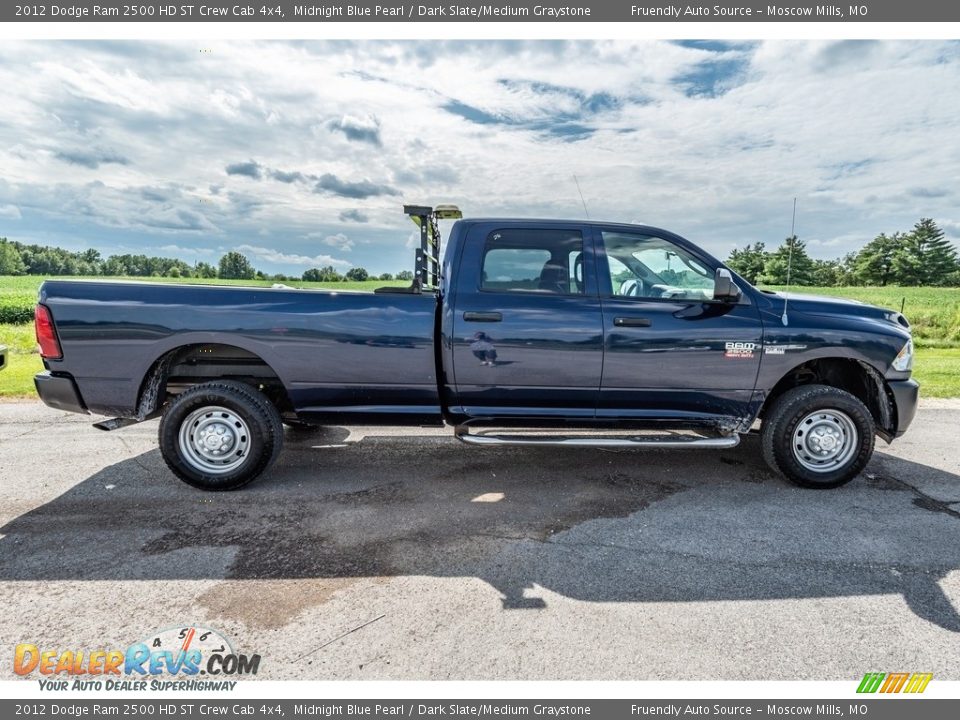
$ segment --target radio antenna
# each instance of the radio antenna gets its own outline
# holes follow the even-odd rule
[[[791,233],[788,242],[788,259],[786,285],[784,293],[784,303],[783,312],[781,317],[781,321],[784,326],[788,326],[788,314],[787,314],[791,276],[792,260],[792,253],[795,242],[795,225],[797,198],[795,197],[793,201],[793,209],[791,225]]]
[[[574,180],[583,205],[584,211],[587,219],[591,219],[584,199],[584,197],[581,189],[576,175],[574,173],[573,178]]]

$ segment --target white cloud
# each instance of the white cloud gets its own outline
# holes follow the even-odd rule
[[[0,205],[0,218],[18,220],[22,217],[19,207],[11,204]]]
[[[215,254],[215,250],[208,248],[201,248],[185,247],[174,244],[161,246],[157,249],[176,256],[202,256],[207,257]]]
[[[168,111],[167,96],[156,92],[156,85],[154,79],[146,79],[130,69],[117,66],[106,67],[88,58],[74,65],[57,62],[41,62],[37,64],[39,70],[45,77],[59,79],[62,89],[84,100],[89,100],[130,110],[162,113]]]
[[[263,262],[292,267],[334,261],[314,253],[318,243],[350,254],[353,262],[380,273],[409,266],[408,221],[400,204],[455,202],[470,216],[584,216],[573,177],[576,173],[592,217],[657,224],[683,234],[723,257],[733,245],[762,241],[774,246],[789,233],[791,199],[799,198],[797,231],[817,257],[841,256],[881,232],[907,230],[922,216],[956,221],[955,169],[960,163],[960,45],[929,41],[821,42],[781,41],[690,46],[669,42],[374,42],[217,42],[213,52],[197,56],[195,43],[9,42],[0,48],[0,83],[6,91],[0,109],[0,218],[24,212],[16,230],[61,242],[100,242],[104,231],[124,231],[124,242],[184,248],[247,244],[265,251]],[[345,197],[317,190],[310,177],[396,189],[398,196]],[[126,161],[70,164],[55,159],[78,149],[101,148]],[[251,161],[280,174],[226,175],[223,169]],[[351,223],[349,239],[340,235],[349,212],[370,221]]]
[[[235,249],[240,252],[251,255],[255,258],[279,265],[288,265],[308,267],[321,267],[329,265],[340,268],[347,268],[352,266],[351,262],[323,254],[312,256],[285,253],[273,249],[248,245],[238,245]]]
[[[956,221],[952,219],[943,219],[938,223],[943,230],[948,238],[953,238],[960,239],[960,221]]]
[[[379,147],[381,143],[380,134],[380,123],[375,116],[354,117],[350,115],[343,115],[342,117],[330,123],[330,128],[341,133],[348,139],[355,142],[364,142]]]
[[[324,244],[334,247],[344,252],[348,252],[353,249],[354,241],[350,240],[344,233],[338,233],[337,234],[325,236],[323,240]]]

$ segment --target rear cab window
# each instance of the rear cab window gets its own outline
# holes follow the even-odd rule
[[[488,292],[519,292],[564,295],[584,295],[583,235],[578,231],[557,229],[503,229],[491,232],[486,238],[481,265],[480,290]]]

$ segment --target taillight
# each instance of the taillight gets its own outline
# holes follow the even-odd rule
[[[62,358],[62,353],[60,345],[58,341],[51,314],[49,310],[46,306],[38,304],[35,309],[35,326],[36,338],[40,348],[40,353],[43,358],[56,360]]]

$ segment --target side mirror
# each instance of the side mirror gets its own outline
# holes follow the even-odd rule
[[[715,282],[713,296],[713,300],[728,303],[737,303],[741,297],[742,292],[738,286],[734,283],[732,274],[727,268],[718,268],[715,273]]]

